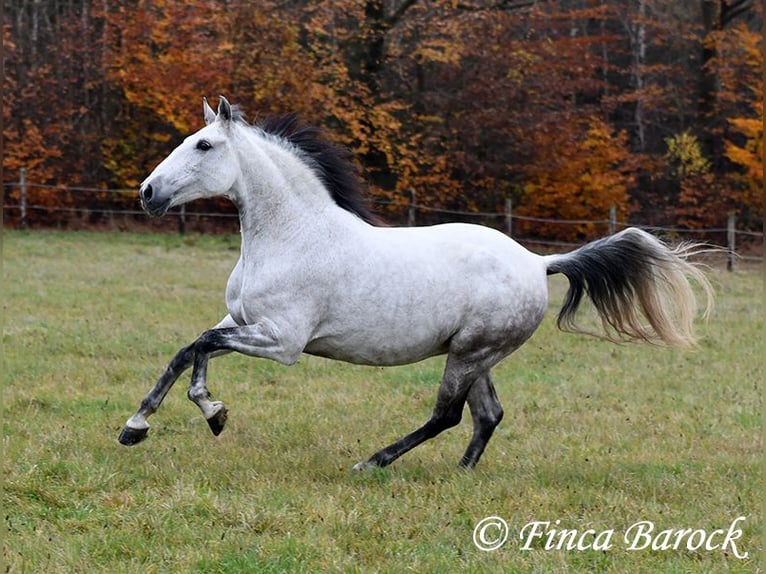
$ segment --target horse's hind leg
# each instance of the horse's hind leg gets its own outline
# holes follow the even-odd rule
[[[456,426],[460,422],[468,391],[473,380],[463,375],[466,371],[458,361],[448,357],[445,373],[438,391],[437,402],[430,418],[423,426],[376,453],[367,460],[356,464],[352,469],[357,470],[387,466],[404,454],[426,441],[436,436],[446,429]]]
[[[496,393],[489,374],[487,374],[474,382],[469,391],[467,399],[473,422],[473,435],[465,453],[462,458],[460,464],[468,469],[475,466],[481,456],[495,429],[503,418],[503,410]]]

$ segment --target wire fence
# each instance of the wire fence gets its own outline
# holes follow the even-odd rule
[[[60,186],[27,182],[26,171],[22,169],[19,181],[3,183],[3,216],[5,224],[23,229],[32,227],[47,228],[101,228],[121,230],[139,230],[176,231],[182,235],[189,230],[197,232],[219,232],[236,230],[238,214],[229,202],[217,200],[201,200],[171,211],[162,219],[148,217],[138,204],[138,192],[134,189],[112,189],[76,186]],[[600,219],[563,219],[522,215],[514,212],[511,200],[506,198],[502,211],[494,212],[446,209],[419,203],[413,190],[410,196],[399,201],[376,199],[369,203],[391,223],[412,226],[457,221],[478,223],[499,229],[523,244],[538,246],[551,251],[574,248],[584,243],[585,239],[576,241],[555,239],[556,232],[543,237],[539,232],[541,226],[583,227],[600,236],[614,233],[626,227],[638,227],[666,238],[702,240],[725,249],[727,269],[733,269],[736,262],[763,262],[763,232],[739,229],[734,213],[722,214],[722,226],[702,229],[679,226],[652,225],[638,221],[618,221],[616,208],[612,208]]]

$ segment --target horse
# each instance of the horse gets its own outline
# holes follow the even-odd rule
[[[557,319],[559,329],[597,335],[616,342],[638,341],[671,346],[694,345],[693,323],[699,309],[693,284],[700,286],[709,312],[713,299],[712,287],[699,266],[689,260],[699,246],[691,244],[672,246],[633,226],[564,254],[537,255],[499,231],[475,224],[451,223],[420,227],[384,226],[366,205],[362,178],[349,150],[330,142],[320,129],[303,124],[294,113],[250,125],[239,107],[220,97],[217,112],[203,99],[204,127],[184,140],[143,181],[138,192],[144,211],[160,217],[174,207],[201,197],[225,196],[238,208],[242,251],[226,285],[227,316],[178,352],[120,432],[119,443],[133,445],[147,438],[148,422],[182,372],[192,367],[188,398],[198,406],[216,437],[223,429],[229,413],[223,402],[212,400],[206,381],[208,359],[232,352],[293,365],[303,353],[362,365],[387,366],[408,364],[446,353],[445,367],[431,416],[417,429],[352,467],[356,470],[387,466],[410,450],[459,423],[467,402],[472,420],[472,436],[459,464],[470,469],[478,462],[504,413],[490,375],[492,368],[527,341],[540,324],[548,306],[547,276],[561,273],[569,279],[569,287]],[[588,296],[604,327],[594,333],[579,324],[576,315],[584,296]]]

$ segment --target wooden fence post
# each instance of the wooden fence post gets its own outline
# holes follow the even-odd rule
[[[180,208],[179,217],[179,235],[183,236],[186,232],[186,211],[185,204],[182,204]]]
[[[727,244],[728,248],[727,269],[729,271],[734,271],[734,260],[736,256],[736,213],[732,211],[728,213],[727,226]]]
[[[612,205],[609,209],[609,232],[608,230],[609,235],[613,235],[616,231],[617,220],[616,211],[616,206]]]
[[[413,228],[416,224],[416,192],[414,188],[410,188],[410,200],[408,212],[408,226]]]
[[[19,182],[20,188],[20,229],[27,229],[27,171],[25,167],[20,167],[20,178]]]
[[[512,237],[512,200],[509,196],[505,200],[505,214],[506,234],[510,237]]]

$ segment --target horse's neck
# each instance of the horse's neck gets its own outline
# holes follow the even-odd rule
[[[301,160],[290,151],[260,136],[248,134],[249,148],[241,156],[242,176],[235,186],[232,199],[238,207],[243,240],[284,242],[304,234],[308,230],[317,230],[324,225],[342,225],[346,219],[337,205],[324,188],[315,173]]]

